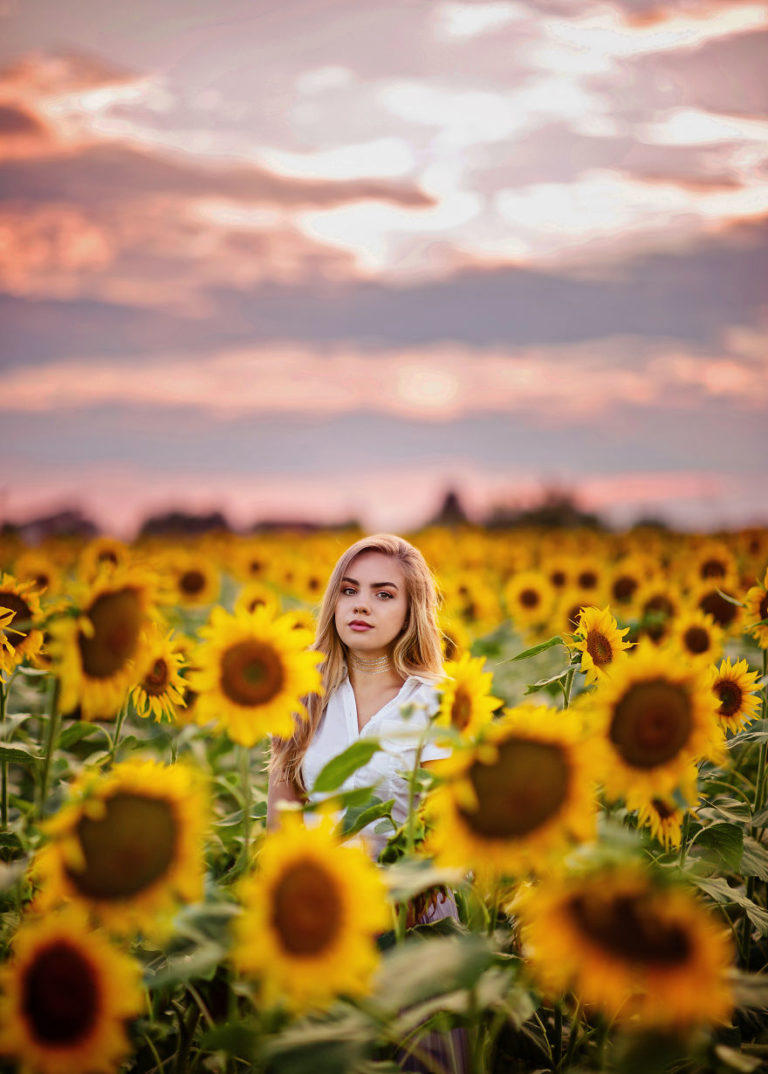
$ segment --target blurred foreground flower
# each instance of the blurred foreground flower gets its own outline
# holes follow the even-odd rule
[[[745,610],[748,632],[756,639],[759,646],[764,649],[768,649],[768,596],[768,568],[762,582],[748,589],[745,599]]]
[[[328,816],[316,827],[306,828],[301,820],[287,813],[280,829],[267,835],[260,851],[257,870],[240,883],[238,891],[243,910],[235,925],[235,939],[232,958],[237,969],[260,980],[263,996],[268,1003],[282,1002],[293,1008],[328,1007],[336,996],[366,994],[379,960],[375,937],[392,926],[392,916],[379,870],[360,846],[341,845],[333,834],[334,820]]]
[[[0,970],[0,1052],[16,1061],[19,1069],[40,1074],[113,1074],[130,1049],[125,1023],[140,1014],[143,1004],[139,963],[109,943],[106,937],[88,927],[82,914],[69,908],[43,918],[32,918],[21,926],[14,940],[11,961]]]
[[[435,790],[426,803],[427,815],[435,825],[427,846],[441,862],[485,873],[516,873],[545,866],[549,854],[566,848],[573,840],[585,840],[593,836],[596,812],[594,789],[584,749],[580,724],[573,711],[558,712],[545,706],[524,705],[506,711],[502,718],[489,725],[481,742],[473,748],[458,752],[441,764],[440,775],[446,781]]]
[[[72,800],[44,826],[52,841],[41,850],[32,868],[42,887],[36,903],[42,909],[63,901],[75,901],[119,934],[141,929],[149,933],[165,930],[179,902],[193,902],[202,899],[204,870],[203,845],[209,821],[207,795],[201,774],[183,763],[168,766],[156,761],[133,760],[117,765],[106,775],[91,771],[83,774],[72,787]]]
[[[306,631],[293,629],[293,620],[285,615],[274,619],[266,608],[257,608],[252,614],[242,610],[233,615],[218,607],[213,610],[209,624],[198,631],[204,640],[192,660],[196,667],[188,675],[190,688],[197,693],[196,718],[201,726],[215,720],[216,729],[225,730],[232,740],[249,747],[267,735],[290,737],[294,729],[294,715],[307,716],[302,697],[320,690],[321,680],[317,667],[324,659],[323,654],[305,649]]]
[[[608,1017],[631,1021],[638,1026],[683,1030],[695,1025],[712,1025],[729,1021],[733,1003],[728,977],[733,955],[727,924],[718,921],[688,889],[677,883],[660,883],[638,866],[623,866],[573,878],[547,880],[525,892],[514,907],[520,916],[524,950],[533,973],[552,996],[571,990],[584,1005],[597,1007]]]

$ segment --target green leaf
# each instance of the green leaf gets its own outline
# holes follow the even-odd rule
[[[163,988],[186,982],[193,979],[212,979],[217,969],[227,955],[227,948],[218,943],[208,942],[186,953],[170,956],[157,972],[146,971],[145,982],[149,988]]]
[[[735,1005],[741,1008],[763,1010],[768,1007],[768,977],[764,973],[754,974],[738,971],[732,974],[732,985]]]
[[[706,847],[708,852],[706,856],[709,860],[714,860],[725,872],[734,873],[739,872],[743,853],[744,835],[743,828],[738,825],[727,822],[719,822],[701,830],[697,835],[692,849]]]
[[[109,736],[105,730],[97,724],[82,722],[77,722],[63,729],[58,739],[57,745],[59,749],[67,750],[84,739],[92,737],[97,734],[102,734],[109,742]]]
[[[730,887],[725,879],[720,877],[704,877],[691,873],[691,880],[703,891],[719,904],[724,905],[734,904],[739,906],[743,909],[752,923],[758,930],[762,936],[768,935],[768,912],[760,907],[740,891]]]
[[[371,823],[382,818],[387,818],[392,821],[391,812],[395,799],[390,799],[386,801],[376,801],[366,808],[348,809],[344,816],[341,827],[341,833],[345,837],[355,834]],[[392,822],[392,829],[396,827]]]
[[[378,739],[371,737],[364,737],[355,742],[325,765],[316,779],[313,790],[318,793],[325,793],[333,791],[342,785],[351,775],[368,762],[381,747]]]
[[[474,987],[483,973],[493,963],[494,955],[485,937],[473,934],[460,936],[412,939],[404,944],[391,948],[383,960],[377,976],[377,985],[373,1001],[392,1016],[413,1004],[428,1001],[437,995]]]
[[[548,678],[539,680],[534,683],[527,686],[525,693],[527,695],[534,693],[543,688],[551,684],[564,681],[572,669],[569,667]]]
[[[29,765],[33,766],[39,762],[41,758],[39,752],[28,746],[21,744],[16,744],[10,745],[0,744],[0,761],[4,761],[21,765]]]
[[[743,876],[755,876],[762,880],[768,880],[768,849],[749,835],[744,836],[744,848],[740,866],[740,871]]]
[[[538,644],[521,652],[505,661],[501,661],[501,663],[518,661],[532,657],[558,644],[565,645],[563,638],[559,635],[550,638],[546,641]]]
[[[201,1044],[206,1051],[222,1051],[231,1056],[237,1057],[250,1062],[256,1054],[260,1037],[259,1027],[252,1023],[233,1022],[213,1027],[203,1034]]]

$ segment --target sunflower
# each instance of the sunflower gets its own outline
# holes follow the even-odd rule
[[[245,584],[238,593],[234,605],[234,611],[244,610],[250,614],[258,608],[264,607],[275,617],[281,613],[281,605],[279,597],[272,588],[259,581],[254,581]]]
[[[124,567],[128,565],[131,557],[129,548],[120,540],[107,536],[102,536],[89,541],[82,551],[78,564],[78,576],[88,582],[93,582],[99,575],[112,570],[117,567]]]
[[[687,810],[682,809],[672,798],[651,797],[648,801],[638,805],[638,814],[637,819],[638,827],[650,828],[652,836],[668,850],[680,846],[682,826]]]
[[[691,577],[695,584],[702,582],[714,582],[724,589],[726,585],[737,584],[738,574],[735,554],[722,541],[706,540],[701,545],[691,556],[690,569]]]
[[[51,654],[54,672],[61,678],[61,710],[69,714],[79,705],[84,720],[113,718],[124,702],[128,690],[139,681],[149,657],[149,630],[156,614],[153,606],[154,578],[138,567],[116,567],[110,572],[101,574],[92,585],[82,588],[75,599],[80,611],[79,618],[65,617],[51,624]]]
[[[608,596],[611,606],[615,607],[622,613],[622,617],[627,618],[636,611],[636,599],[643,586],[652,578],[657,569],[647,556],[635,553],[623,557],[611,567],[609,574],[608,589]]]
[[[746,658],[734,663],[729,659],[724,659],[718,668],[713,665],[709,670],[710,684],[715,698],[717,718],[724,731],[736,732],[757,718],[759,701],[758,690],[758,672],[749,672]]]
[[[177,709],[184,706],[184,682],[181,672],[184,657],[173,639],[173,631],[164,636],[157,630],[153,630],[149,645],[149,655],[141,679],[131,691],[131,697],[138,715],[144,717],[151,715],[158,721],[165,719],[174,720]]]
[[[643,585],[637,595],[637,604],[639,619],[637,630],[633,629],[630,635],[633,641],[640,637],[645,637],[657,644],[661,643],[669,634],[675,619],[681,612],[683,605],[682,596],[679,589],[666,578],[654,578]]]
[[[744,609],[735,596],[733,589],[716,583],[703,583],[692,591],[692,602],[702,611],[712,616],[717,624],[729,635],[736,636],[741,632],[744,615]]]
[[[236,922],[232,957],[237,970],[259,979],[266,1003],[282,1002],[295,1009],[328,1007],[336,996],[366,994],[379,959],[375,936],[391,927],[392,917],[380,873],[360,845],[341,845],[333,834],[334,820],[328,815],[316,826],[307,829],[297,817],[285,814],[280,829],[266,835],[258,859],[258,870],[240,883],[237,889],[243,912]]]
[[[467,570],[441,581],[443,592],[445,612],[451,617],[458,619],[469,631],[478,636],[495,629],[501,620],[502,616],[498,592],[497,588],[490,584],[484,574],[477,570]]]
[[[578,719],[571,710],[555,714],[546,706],[521,705],[487,726],[482,742],[449,758],[440,769],[444,782],[433,792],[426,804],[427,815],[435,825],[427,844],[441,862],[487,873],[513,873],[543,865],[550,853],[564,849],[574,840],[585,840],[593,834],[595,821],[594,792]]]
[[[30,582],[42,593],[48,598],[58,593],[61,587],[61,573],[54,560],[44,552],[37,550],[28,550],[18,557],[13,568],[13,575],[20,582]]]
[[[555,995],[571,989],[582,1003],[599,1008],[607,1017],[631,1020],[634,1026],[680,1031],[699,1025],[715,1025],[728,1021],[734,1004],[728,980],[733,954],[728,933],[696,897],[683,885],[657,881],[643,868],[627,865],[576,877],[558,879],[551,877],[518,901],[524,950],[533,974]]]
[[[581,614],[586,609],[591,608],[598,609],[598,605],[590,599],[580,595],[573,587],[568,587],[558,598],[551,620],[551,628],[553,632],[562,633],[571,633],[577,628]]]
[[[70,907],[43,918],[29,920],[22,925],[14,938],[12,959],[0,970],[0,1052],[15,1061],[20,1069],[41,1074],[70,1074],[87,1071],[91,1074],[113,1074],[131,1050],[125,1024],[140,1014],[144,1005],[139,963],[113,945],[101,934],[89,928],[82,914]]]
[[[544,572],[533,570],[527,570],[515,574],[505,586],[504,593],[508,613],[514,625],[523,631],[539,626],[548,620],[551,614],[555,599],[555,590]]]
[[[41,650],[43,643],[43,634],[41,630],[30,628],[29,624],[40,620],[42,614],[38,596],[33,582],[19,582],[11,574],[1,573],[0,578],[0,611],[13,613],[2,624],[3,643],[0,647],[0,671],[9,672],[27,658],[34,659]]]
[[[106,775],[89,770],[73,783],[71,800],[44,827],[50,839],[33,864],[33,874],[42,886],[37,900],[42,909],[66,900],[81,904],[106,925],[123,934],[138,928],[150,933],[165,930],[178,902],[193,902],[202,899],[204,874],[203,845],[209,822],[207,787],[200,772],[180,762],[169,767],[155,760],[131,760],[114,766]]]
[[[675,651],[656,646],[643,638],[633,653],[609,679],[604,679],[589,700],[588,714],[594,736],[596,758],[601,766],[606,795],[612,801],[624,796],[628,803],[673,793],[677,787],[691,799],[695,791],[695,763],[701,759],[720,760],[723,755],[723,737],[717,722],[714,696],[708,685],[706,673],[682,662]]]
[[[438,622],[444,659],[448,661],[456,661],[465,653],[470,651],[472,640],[470,632],[464,622],[457,617],[445,615],[441,612],[438,617]]]
[[[291,736],[294,728],[294,716],[307,717],[302,698],[321,689],[321,679],[317,667],[324,659],[323,654],[304,648],[305,632],[294,630],[292,621],[285,615],[274,620],[266,609],[258,609],[251,614],[241,611],[231,615],[218,606],[213,610],[209,624],[199,630],[203,641],[195,657],[196,671],[190,671],[189,684],[198,695],[196,717],[201,726],[213,720],[236,742],[250,747],[266,735]]]
[[[446,678],[440,688],[440,706],[434,721],[437,726],[452,727],[468,738],[474,737],[491,720],[496,709],[503,705],[503,701],[491,695],[493,673],[484,671],[485,657],[473,658],[466,652],[459,660],[445,662],[444,669]]]
[[[189,607],[198,607],[214,603],[219,597],[221,582],[220,571],[210,557],[202,552],[186,551],[175,551],[170,562],[170,578],[173,584],[173,597],[179,604]]]
[[[762,584],[758,584],[748,589],[745,599],[745,612],[748,625],[747,630],[757,641],[759,646],[764,649],[768,649],[768,619],[768,570],[766,570]]]
[[[677,647],[688,661],[699,666],[708,666],[722,654],[724,632],[717,624],[712,616],[698,609],[682,613],[673,623],[669,635],[669,645]]]
[[[582,653],[581,670],[586,674],[586,684],[597,682],[601,677],[614,671],[622,659],[626,659],[624,653],[631,645],[622,639],[630,628],[618,629],[616,621],[607,605],[604,609],[586,608],[581,612],[574,636],[574,648]]]
[[[310,645],[316,635],[317,625],[317,621],[312,611],[307,608],[296,607],[289,610],[285,613],[286,620],[290,622],[292,630],[303,639],[304,645]]]
[[[598,601],[603,597],[606,583],[606,570],[597,554],[590,556],[583,556],[574,561],[571,573],[571,584],[583,595],[591,600]]]

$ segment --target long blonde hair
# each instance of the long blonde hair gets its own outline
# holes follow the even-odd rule
[[[308,719],[296,719],[296,731],[290,739],[273,738],[269,769],[270,777],[288,781],[302,794],[305,790],[301,769],[304,756],[322,718],[327,699],[346,677],[346,647],[340,639],[335,626],[335,610],[342,583],[353,560],[364,552],[380,552],[397,560],[404,571],[408,607],[404,627],[394,643],[391,656],[395,672],[404,679],[413,674],[438,681],[442,674],[442,652],[437,617],[438,594],[434,579],[421,552],[401,537],[390,534],[377,534],[355,542],[343,553],[333,569],[321,604],[315,640],[310,649],[324,653],[326,658],[321,667],[323,693],[303,698],[308,714]]]

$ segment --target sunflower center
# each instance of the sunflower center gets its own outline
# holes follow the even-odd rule
[[[633,577],[629,575],[624,575],[615,579],[612,588],[612,594],[616,600],[622,603],[626,603],[630,601],[638,586],[638,581]]]
[[[522,605],[527,608],[535,608],[540,602],[540,594],[534,589],[529,587],[525,589],[520,593],[519,600]]]
[[[704,595],[699,603],[699,608],[706,613],[712,615],[716,622],[721,626],[728,627],[737,615],[737,606],[733,604],[722,596],[715,590]]]
[[[717,714],[727,717],[731,717],[740,711],[743,697],[743,692],[737,683],[729,680],[715,682],[714,690],[721,702]]]
[[[184,572],[179,579],[179,588],[186,594],[193,596],[201,592],[205,586],[205,578],[202,572],[196,569],[192,569]]]
[[[707,652],[709,648],[710,640],[708,631],[699,626],[688,627],[683,636],[683,641],[686,648],[692,654],[699,654]]]
[[[599,631],[593,630],[587,634],[587,651],[597,667],[613,662],[613,649],[609,639]]]
[[[714,578],[720,578],[725,577],[726,571],[725,565],[718,559],[713,558],[704,562],[701,568],[700,575],[703,579]]]
[[[96,598],[87,613],[93,628],[93,634],[90,638],[80,631],[78,639],[83,668],[88,677],[98,679],[107,678],[121,670],[135,652],[142,623],[142,616],[138,592],[131,587],[106,593]]]
[[[549,576],[550,581],[553,586],[557,588],[561,588],[565,586],[567,579],[565,572],[561,569],[555,569]]]
[[[557,744],[512,737],[499,746],[497,760],[490,766],[476,761],[469,770],[469,777],[477,798],[477,809],[470,812],[460,809],[463,820],[479,835],[487,838],[508,839],[525,837],[558,814],[568,795],[570,783],[570,770],[561,748]]]
[[[762,620],[768,618],[768,591],[765,591],[758,608],[758,620]]]
[[[106,800],[104,816],[96,818],[83,816],[75,828],[82,850],[85,864],[82,871],[67,870],[68,877],[82,895],[95,899],[114,900],[129,898],[142,892],[165,874],[174,862],[177,846],[177,822],[170,804],[167,800],[129,793],[117,793]]]
[[[690,939],[683,927],[678,923],[662,920],[645,896],[638,894],[622,894],[611,897],[576,895],[569,902],[570,913],[588,938],[612,956],[642,965],[655,966],[672,966],[684,964],[690,955]]]
[[[29,621],[32,617],[32,612],[29,606],[18,594],[12,592],[4,591],[0,593],[0,608],[8,609],[15,613],[10,623],[17,619],[19,623]],[[11,631],[12,637],[20,638],[20,635]]]
[[[98,1016],[100,999],[97,979],[91,964],[77,948],[64,940],[56,940],[39,952],[26,971],[22,983],[23,994],[22,1005],[23,1014],[33,1031],[34,1037],[45,1045],[64,1047],[77,1045],[88,1035]]]
[[[580,587],[586,589],[592,589],[596,587],[598,582],[598,577],[594,570],[587,569],[578,573],[577,582]]]
[[[670,807],[664,800],[655,797],[651,799],[651,806],[662,821],[666,820],[673,816],[675,811],[675,806]]]
[[[235,704],[250,707],[266,704],[280,692],[284,681],[284,668],[277,652],[269,645],[255,639],[248,639],[231,645],[222,655],[220,683],[222,691]]]
[[[650,769],[661,765],[675,757],[688,740],[692,725],[691,706],[687,692],[679,685],[660,678],[638,682],[630,686],[616,705],[610,727],[609,737],[626,763],[632,767]]]
[[[162,658],[158,658],[155,662],[151,670],[144,678],[142,682],[142,686],[146,693],[153,696],[161,695],[165,690],[169,683],[170,673],[166,660]]]
[[[451,724],[461,732],[466,728],[470,721],[472,713],[472,700],[466,689],[463,685],[459,685],[456,690],[450,714]]]
[[[272,924],[279,936],[282,946],[289,954],[301,957],[317,956],[334,942],[341,926],[342,904],[335,882],[321,866],[311,861],[298,861],[286,869],[273,891],[272,912]]]

